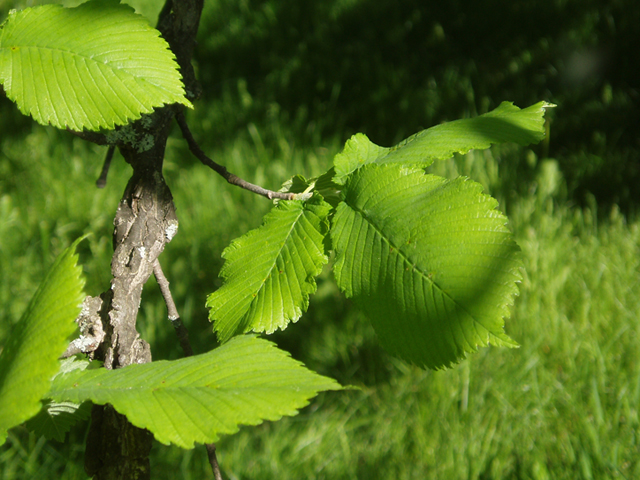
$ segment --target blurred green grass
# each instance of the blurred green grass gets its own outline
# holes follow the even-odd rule
[[[189,119],[204,148],[237,175],[274,189],[293,174],[316,175],[324,171],[349,134],[361,129],[385,146],[425,126],[483,111],[506,99],[524,107],[543,98],[561,105],[552,115],[550,142],[527,149],[508,145],[434,164],[431,171],[448,176],[468,175],[498,199],[523,250],[525,277],[506,332],[523,346],[518,350],[483,349],[450,372],[426,372],[399,362],[381,350],[370,325],[335,288],[328,268],[322,275],[308,313],[296,324],[270,337],[315,371],[361,387],[360,391],[322,394],[296,417],[241,430],[217,444],[223,475],[230,479],[370,478],[429,479],[565,479],[640,478],[639,406],[640,402],[640,224],[631,207],[618,212],[614,201],[630,201],[638,148],[628,138],[637,123],[637,100],[628,81],[628,62],[617,62],[612,75],[566,86],[551,70],[564,64],[573,49],[597,47],[601,39],[618,53],[633,50],[629,36],[639,9],[616,15],[628,2],[557,2],[544,4],[544,32],[534,33],[540,17],[522,18],[542,8],[537,1],[520,2],[502,12],[507,26],[478,21],[491,13],[479,4],[460,17],[448,7],[424,7],[422,2],[406,1],[394,6],[362,0],[318,3],[310,13],[283,0],[236,2],[207,2],[196,63],[207,93]],[[0,343],[14,326],[54,257],[84,232],[93,234],[79,246],[89,295],[108,289],[113,215],[131,170],[117,155],[105,191],[94,188],[105,150],[52,129],[40,127],[15,112],[15,105],[0,97]],[[258,225],[270,202],[230,186],[194,161],[177,134],[168,144],[165,175],[175,197],[180,229],[161,259],[197,353],[216,345],[204,306],[206,295],[219,286],[220,251],[234,238]],[[0,448],[0,479],[83,479],[82,455],[86,424],[71,431],[65,444],[42,441],[21,428],[11,430],[9,442]],[[138,328],[151,345],[155,359],[181,356],[158,289],[151,280],[144,292]],[[156,444],[152,456],[153,478],[211,478],[204,448],[185,451]],[[154,16],[160,2],[138,2],[143,13]],[[493,36],[502,42],[485,64],[484,55]],[[611,18],[619,36],[611,37]]]

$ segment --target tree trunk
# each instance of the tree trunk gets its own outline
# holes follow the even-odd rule
[[[178,224],[171,194],[162,175],[164,149],[173,116],[165,109],[151,115],[157,130],[153,132],[156,142],[150,150],[141,153],[134,147],[120,147],[123,155],[133,168],[133,174],[120,201],[114,222],[114,253],[111,266],[112,275],[111,288],[102,295],[101,315],[105,337],[94,357],[103,361],[105,368],[112,369],[124,367],[131,364],[151,362],[150,346],[140,338],[135,326],[143,287],[153,272],[154,264],[166,245],[176,233]],[[94,406],[85,460],[85,468],[88,474],[98,479],[150,479],[149,456],[152,438],[149,433],[133,426],[109,406]],[[136,126],[134,130],[142,137],[148,135],[148,131]],[[164,118],[165,122],[159,122],[158,117]]]
[[[111,369],[124,367],[131,364],[151,362],[150,346],[138,335],[136,322],[143,286],[153,272],[154,264],[166,245],[176,233],[178,224],[171,193],[163,178],[162,169],[166,143],[175,115],[175,106],[165,106],[130,126],[138,141],[118,145],[123,156],[133,169],[133,174],[125,189],[114,220],[114,253],[111,264],[112,278],[110,289],[102,294],[101,316],[105,335],[103,342],[95,353],[95,358],[104,361],[105,368]],[[125,417],[107,406],[94,406],[85,457],[85,470],[97,480],[150,479],[149,455],[152,443],[151,434],[130,424]],[[199,95],[200,89],[195,79],[190,62],[202,8],[202,0],[182,0],[174,3],[168,0],[159,17],[158,28],[170,45],[179,63],[187,91],[192,101]]]

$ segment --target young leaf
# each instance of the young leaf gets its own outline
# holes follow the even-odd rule
[[[539,142],[544,136],[544,109],[555,106],[546,102],[540,102],[522,110],[509,102],[503,102],[499,107],[492,111],[474,118],[457,120],[432,127],[414,135],[392,148],[385,148],[374,145],[364,134],[357,134],[347,142],[343,151],[333,159],[336,172],[335,182],[341,184],[345,182],[348,175],[363,165],[370,163],[398,163],[411,164],[427,167],[437,160],[450,158],[454,153],[465,153],[473,149],[485,149],[496,143],[512,142],[524,145]]]
[[[81,268],[76,266],[77,258],[75,248],[80,239],[62,253],[53,265],[31,301],[21,320],[15,326],[0,357],[0,444],[4,443],[8,429],[36,415],[41,408],[41,401],[51,386],[51,379],[59,369],[58,357],[64,352],[68,344],[68,337],[77,329],[74,319],[78,316],[83,299],[83,290],[84,281],[81,274]]]
[[[505,224],[507,219],[495,209],[497,201],[481,192],[480,184],[461,178],[452,181],[426,174],[419,168],[375,164],[365,166],[354,172],[345,186],[344,202],[340,204],[333,220],[331,235],[336,254],[335,273],[338,284],[348,297],[354,297],[369,316],[384,347],[393,354],[413,363],[432,368],[448,367],[464,358],[466,354],[488,344],[517,346],[503,331],[503,318],[507,317],[520,279],[518,248]]]
[[[385,157],[390,149],[379,146],[370,141],[366,135],[361,133],[357,133],[350,138],[345,144],[344,150],[334,157],[334,162],[335,174],[334,181],[338,184],[343,184],[349,174],[364,165],[375,162],[379,159]]]
[[[42,124],[79,131],[84,130],[113,129],[115,125],[123,125],[164,104],[177,103],[192,106],[186,98],[177,63],[167,44],[142,16],[135,14],[131,7],[119,4],[119,0],[92,0],[75,8],[64,8],[58,5],[47,5],[10,13],[0,32],[0,80],[9,98],[17,103],[20,110]]]
[[[131,424],[150,430],[158,441],[164,444],[172,443],[184,448],[193,448],[194,443],[209,443],[217,441],[221,435],[235,433],[241,425],[256,425],[265,420],[277,420],[285,415],[292,416],[320,391],[343,389],[338,383],[308,370],[270,342],[249,335],[237,337],[209,353],[173,361],[159,361],[110,371],[105,369],[76,371],[55,377],[50,396],[59,401],[67,400],[80,403],[88,399],[98,404],[110,403],[119,413],[126,415]]]
[[[335,208],[341,200],[339,192],[342,187],[334,182],[335,170],[333,167],[319,177],[307,179],[300,175],[295,175],[284,183],[280,191],[294,193],[298,194],[310,191],[318,192],[326,202]]]
[[[323,241],[326,231],[325,220],[330,210],[329,205],[317,196],[307,201],[281,201],[276,208],[266,215],[262,226],[233,241],[222,254],[226,261],[220,273],[225,282],[221,288],[208,297],[207,305],[210,309],[210,318],[221,342],[225,342],[235,334],[251,331],[271,333],[279,328],[284,329],[290,321],[297,321],[308,306],[308,296],[316,290],[315,278],[328,260],[324,252]]]

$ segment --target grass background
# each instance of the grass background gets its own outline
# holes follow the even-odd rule
[[[640,223],[637,216],[638,132],[638,97],[629,60],[637,41],[632,33],[640,13],[631,1],[480,2],[460,1],[429,6],[417,1],[387,2],[360,0],[315,1],[206,1],[196,63],[206,94],[189,119],[204,148],[234,173],[274,189],[295,172],[310,176],[323,172],[351,133],[364,130],[374,142],[387,146],[416,131],[442,121],[483,113],[506,99],[523,107],[542,99],[559,104],[550,114],[549,139],[531,148],[504,146],[455,158],[432,167],[437,174],[470,176],[499,200],[524,254],[525,277],[506,332],[523,346],[517,350],[487,348],[446,372],[423,371],[391,358],[380,348],[370,325],[335,288],[329,270],[322,274],[308,312],[298,323],[270,337],[313,370],[362,387],[361,391],[322,394],[297,416],[243,430],[217,444],[224,478],[563,479],[640,478],[640,321]],[[83,232],[93,233],[79,248],[90,295],[108,287],[113,214],[131,171],[117,156],[105,190],[94,188],[105,150],[50,128],[36,126],[2,97],[0,111],[0,346],[19,318],[53,258]],[[220,252],[232,239],[258,225],[270,202],[229,186],[193,160],[177,134],[168,143],[165,176],[174,194],[181,228],[161,259],[196,351],[207,351],[215,342],[204,306],[205,296],[219,286]],[[0,450],[0,479],[83,479],[82,454],[87,425],[79,425],[62,445],[35,437],[19,426]],[[139,320],[141,335],[151,343],[154,359],[180,356],[157,286],[151,281],[145,289]],[[156,444],[152,454],[153,478],[211,478],[204,448],[185,451]],[[141,12],[154,18],[159,2],[136,2]],[[27,3],[0,2],[2,10]]]

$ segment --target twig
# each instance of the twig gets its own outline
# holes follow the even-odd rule
[[[109,143],[105,134],[98,132],[84,130],[81,132],[75,131],[67,127],[68,132],[80,138],[93,143],[100,145],[108,145]]]
[[[168,313],[168,317],[171,321],[176,331],[180,343],[186,357],[193,356],[193,351],[189,339],[187,330],[180,318],[169,287],[169,282],[164,274],[158,259],[155,260],[153,272],[166,303]],[[205,444],[208,457],[214,476],[215,480],[222,480],[220,469],[216,455],[216,448],[214,443]]]
[[[166,303],[168,313],[168,317],[174,327],[180,344],[186,357],[193,356],[193,351],[189,341],[188,330],[184,325],[180,318],[169,287],[169,283],[162,270],[159,260],[156,259],[153,269],[154,275],[156,279]]]
[[[204,153],[195,140],[186,122],[183,111],[179,110],[176,114],[176,119],[178,123],[191,152],[197,158],[205,165],[209,167],[224,178],[228,183],[266,197],[270,199],[295,200],[306,200],[311,197],[311,193],[300,194],[272,191],[248,182],[241,178],[231,173],[223,166],[215,162]]]
[[[216,455],[216,446],[212,443],[205,445],[207,452],[210,464],[211,464],[214,475],[215,480],[223,480],[221,474]]]
[[[107,151],[100,176],[95,183],[98,188],[103,188],[106,186],[107,178],[108,173],[115,149],[115,145],[110,145]]]

